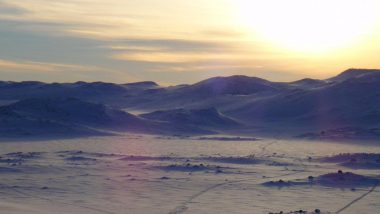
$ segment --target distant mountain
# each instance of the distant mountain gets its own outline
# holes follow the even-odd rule
[[[99,126],[108,126],[121,121],[127,121],[131,123],[138,123],[139,119],[135,116],[122,111],[106,107],[105,105],[86,102],[75,98],[33,98],[29,99],[25,99],[7,106],[3,107],[24,116],[58,121],[85,124]]]
[[[224,103],[226,97],[229,99],[234,96],[266,96],[281,92],[290,88],[289,84],[283,83],[276,83],[255,77],[239,76],[231,76],[229,77],[218,77],[212,78],[190,85],[181,85],[173,87],[163,88],[152,90],[147,90],[133,97],[129,96],[123,103],[125,107],[130,108],[153,110],[158,109],[172,109],[173,107],[178,108],[200,108],[221,107],[213,105],[220,102]]]
[[[37,133],[43,132],[47,135],[63,132],[61,130],[67,130],[74,133],[79,133],[84,130],[88,134],[97,134],[103,132],[97,130],[101,128],[105,130],[124,130],[143,131],[144,128],[150,128],[151,124],[135,116],[119,110],[112,109],[100,104],[96,104],[85,102],[75,98],[33,98],[24,100],[5,106],[0,107],[0,118],[1,122],[0,129],[5,130],[12,128],[19,129],[26,133],[36,134],[36,127],[40,127]]]
[[[158,87],[160,86],[156,83],[151,81],[144,81],[142,82],[131,83],[121,84],[124,86],[128,88],[143,89],[153,89]]]
[[[92,129],[83,126],[70,123],[63,123],[59,121],[52,120],[36,117],[25,115],[21,112],[16,111],[9,107],[0,107],[0,138],[6,137],[32,137],[36,136],[45,137],[58,137],[56,136],[65,137],[74,137],[88,135],[105,135],[106,133]]]
[[[355,75],[348,79],[331,84],[328,84],[322,87],[311,89],[301,89],[290,91],[273,96],[258,100],[254,100],[229,110],[226,114],[252,124],[283,125],[287,127],[293,127],[297,130],[308,128],[311,130],[316,129],[335,129],[345,127],[380,127],[380,72],[364,72],[359,75]]]
[[[371,75],[375,73],[379,73],[380,71],[379,69],[349,69],[332,78],[328,79],[328,81],[338,82],[339,81],[344,81],[349,79],[361,77],[367,75]]]
[[[110,134],[110,131],[123,132],[132,132],[154,134],[181,134],[212,134],[216,132],[192,126],[192,124],[182,123],[178,121],[168,121],[150,120],[148,117],[144,118],[136,116],[120,110],[108,107],[102,104],[89,103],[75,98],[62,98],[56,97],[54,98],[33,98],[22,100],[12,104],[0,107],[0,137],[15,137],[19,136],[23,137],[34,136],[54,136],[58,135],[71,136],[94,135],[101,135]]]
[[[230,95],[247,95],[261,92],[270,91],[277,91],[283,89],[287,85],[279,83],[275,83],[262,79],[254,77],[241,76],[237,75],[238,76],[222,77],[216,77],[205,80],[200,82],[193,85],[182,88],[182,90],[193,93],[198,93],[205,96]]]
[[[306,78],[301,80],[300,80],[289,83],[290,85],[304,89],[308,89],[312,88],[325,86],[327,83],[327,82],[323,80],[319,80],[315,79]]]
[[[7,84],[0,84],[0,99],[24,99],[28,98],[51,97],[55,96],[68,97],[87,98],[96,97],[121,95],[122,94],[127,93],[127,89],[123,86],[111,83],[96,82],[90,83],[83,82],[69,83],[51,83],[51,84],[39,82],[32,82],[27,81],[23,82],[7,82]]]
[[[98,82],[54,83],[50,84],[32,81],[18,82],[0,82],[0,119],[11,125],[0,125],[3,132],[9,128],[16,128],[28,129],[23,125],[18,126],[22,121],[35,127],[63,127],[85,130],[89,132],[110,131],[124,131],[157,134],[202,134],[225,133],[234,131],[250,135],[264,133],[268,135],[306,136],[305,133],[315,136],[322,132],[331,133],[322,137],[333,136],[337,129],[339,134],[351,132],[346,136],[352,136],[351,130],[361,130],[354,133],[372,133],[380,127],[380,70],[354,69],[349,69],[338,75],[327,80],[305,79],[287,83],[271,82],[260,78],[243,76],[215,77],[194,84],[163,87],[151,81],[134,83],[118,84]],[[138,116],[130,114],[121,109],[136,112],[147,112]]]

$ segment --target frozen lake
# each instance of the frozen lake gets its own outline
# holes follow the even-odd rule
[[[0,142],[0,213],[26,213],[30,214],[51,213],[116,213],[163,213],[272,213],[306,210],[312,212],[316,209],[320,209],[322,213],[344,213],[359,214],[378,213],[380,209],[380,188],[376,189],[380,168],[378,162],[363,161],[351,158],[349,163],[344,160],[328,160],[322,158],[343,153],[380,153],[380,146],[359,143],[353,144],[280,140],[272,139],[237,141],[184,139],[137,135],[127,135],[114,137],[97,137],[78,139],[22,142]],[[337,172],[342,169],[342,174],[337,176],[341,181],[331,181],[328,174]],[[361,176],[358,183],[353,181],[347,171]]]

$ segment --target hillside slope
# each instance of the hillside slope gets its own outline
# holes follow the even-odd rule
[[[32,130],[36,131],[36,127],[42,127],[47,130],[52,127],[57,127],[56,130],[70,128],[87,132],[110,131],[127,132],[133,132],[170,135],[175,134],[205,134],[224,133],[232,130],[249,135],[264,133],[268,135],[278,135],[282,133],[291,136],[299,136],[307,133],[311,136],[315,136],[319,133],[328,133],[332,135],[336,132],[342,133],[348,130],[352,134],[353,130],[358,130],[357,133],[372,133],[380,127],[380,70],[350,69],[338,75],[326,80],[307,79],[286,83],[271,82],[260,78],[242,76],[220,77],[211,78],[194,84],[162,87],[153,82],[144,82],[124,84],[117,84],[97,82],[93,83],[78,82],[74,83],[56,83],[50,84],[39,82],[0,82],[0,99],[3,103],[0,109],[0,118],[3,122],[0,126],[5,134],[9,129]],[[129,110],[140,112],[148,112],[138,116],[125,112]],[[71,95],[76,98],[67,98]]]

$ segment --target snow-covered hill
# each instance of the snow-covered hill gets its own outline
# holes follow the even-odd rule
[[[169,121],[150,119],[149,116],[145,118],[130,114],[124,111],[112,108],[102,104],[97,104],[84,101],[74,98],[59,98],[33,98],[22,100],[12,104],[0,107],[0,129],[1,137],[17,137],[40,136],[60,136],[65,135],[69,136],[90,135],[101,135],[119,132],[132,132],[154,134],[162,134],[166,135],[173,134],[178,134],[182,135],[187,134],[212,134],[216,132],[211,130],[214,126],[206,126],[211,129],[202,128],[199,121],[200,127],[194,126],[194,124],[181,121]],[[215,126],[220,126],[215,124],[224,120],[225,126],[229,121],[231,126],[233,121],[220,116],[218,121],[214,121]]]
[[[372,130],[380,128],[380,70],[350,69],[334,77],[326,80],[307,79],[287,83],[271,82],[260,78],[243,76],[219,77],[211,78],[194,84],[162,87],[153,82],[145,82],[122,84],[105,83],[101,82],[88,83],[84,82],[68,83],[46,83],[29,81],[23,82],[0,82],[0,100],[9,106],[2,106],[1,118],[7,117],[8,123],[12,120],[27,120],[26,124],[37,119],[66,125],[73,124],[86,128],[119,131],[128,131],[165,134],[202,134],[221,133],[234,127],[242,133],[250,135],[264,133],[268,135],[283,134],[290,136],[316,136],[323,132],[331,133],[331,130],[362,130],[354,133],[363,133],[363,130]],[[138,117],[123,111],[146,112]],[[13,119],[8,115],[4,116],[5,112],[11,113]],[[15,122],[10,128],[18,128]]]
[[[218,130],[222,130],[228,128],[236,128],[242,126],[238,122],[226,116],[221,114],[217,109],[213,108],[207,109],[189,109],[191,110],[183,109],[178,109],[163,111],[157,111],[150,113],[140,115],[141,117],[153,120],[168,122],[174,124],[185,124],[189,126],[202,127],[213,130],[213,129]]]

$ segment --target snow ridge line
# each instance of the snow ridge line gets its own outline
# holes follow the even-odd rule
[[[370,190],[359,197],[355,199],[337,211],[334,213],[338,214],[342,212],[350,207],[356,203],[363,199],[374,191],[377,187],[379,182],[377,181],[374,185]]]

